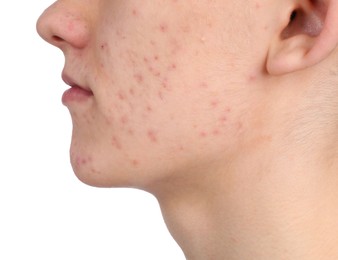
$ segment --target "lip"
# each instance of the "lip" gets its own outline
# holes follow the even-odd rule
[[[78,85],[74,80],[70,78],[67,74],[63,73],[62,78],[65,83],[71,87],[71,88],[65,91],[62,96],[62,102],[65,106],[66,105],[72,102],[82,102],[86,101],[91,97],[93,96],[93,93],[89,88]]]

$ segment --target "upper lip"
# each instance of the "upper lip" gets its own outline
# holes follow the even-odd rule
[[[65,83],[71,87],[76,87],[80,88],[84,90],[92,93],[92,90],[89,88],[85,86],[79,84],[72,78],[66,73],[64,72],[62,72],[62,79]]]

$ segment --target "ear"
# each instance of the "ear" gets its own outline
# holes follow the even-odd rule
[[[281,16],[279,20],[280,25],[275,38],[271,42],[266,65],[268,73],[272,75],[279,75],[289,73],[312,66],[322,61],[333,51],[337,48],[338,40],[338,0],[291,0],[285,10],[281,12]]]

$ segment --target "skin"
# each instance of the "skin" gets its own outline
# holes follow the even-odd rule
[[[284,61],[289,56],[280,50],[285,42],[277,39],[303,34],[302,22],[287,26],[294,2],[264,0],[259,2],[246,0],[232,1],[217,0],[209,1],[146,0],[142,1],[102,0],[59,0],[44,12],[37,23],[38,32],[44,39],[62,50],[65,56],[64,74],[73,79],[79,85],[91,90],[94,95],[83,100],[66,103],[74,123],[70,155],[74,172],[80,180],[90,185],[105,187],[134,187],[154,194],[160,203],[164,218],[173,236],[182,248],[188,259],[321,259],[335,259],[334,244],[338,242],[338,227],[334,220],[337,215],[337,156],[337,90],[333,87],[337,82],[336,69],[337,49],[325,55],[314,47],[307,59],[299,58],[298,66],[305,66],[301,71]],[[321,34],[322,24],[314,22],[316,26],[307,27],[305,32],[314,38]],[[325,8],[314,7],[320,21],[326,17]]]

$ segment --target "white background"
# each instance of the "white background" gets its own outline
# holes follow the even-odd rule
[[[182,252],[170,235],[164,223],[156,200],[150,195],[141,191],[126,189],[100,189],[87,186],[79,182],[74,175],[69,164],[68,152],[70,140],[71,126],[70,117],[66,108],[61,105],[61,96],[66,87],[60,77],[64,61],[62,52],[40,40],[35,30],[36,20],[41,12],[54,1],[48,0],[10,0],[0,2],[0,91],[0,247],[0,259],[7,260],[31,259],[38,260],[104,260],[108,259],[127,260],[133,259],[156,260],[179,260],[184,259]]]

